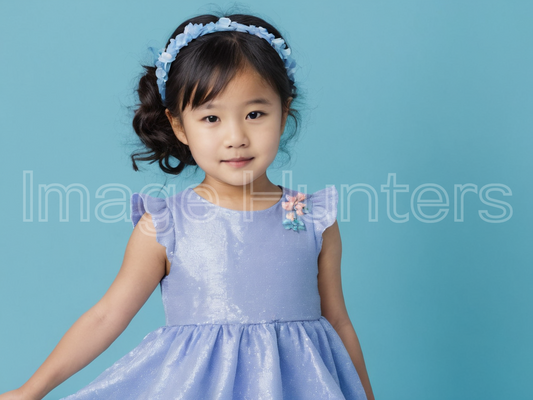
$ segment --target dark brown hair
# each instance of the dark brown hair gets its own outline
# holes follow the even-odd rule
[[[160,169],[167,173],[177,175],[188,165],[197,165],[188,147],[177,139],[165,114],[166,107],[181,123],[181,113],[190,104],[193,109],[215,98],[227,85],[239,71],[249,65],[256,70],[263,78],[279,94],[282,105],[286,105],[289,98],[293,98],[289,110],[288,121],[292,120],[294,129],[284,132],[281,138],[279,150],[290,156],[286,149],[287,144],[297,133],[300,122],[300,114],[293,106],[295,100],[298,96],[296,85],[288,78],[283,61],[274,48],[264,39],[247,33],[231,31],[223,31],[204,35],[192,40],[189,44],[181,49],[170,67],[166,84],[166,100],[163,104],[158,88],[154,65],[143,65],[144,73],[140,79],[137,90],[139,102],[134,111],[133,127],[143,145],[143,150],[131,155],[134,171],[138,170],[137,161],[158,162]],[[183,22],[172,34],[165,47],[190,23],[197,24],[205,24],[216,21],[223,16],[242,24],[259,26],[263,27],[277,38],[282,37],[278,30],[261,18],[248,14],[216,15],[206,14],[193,17]],[[180,162],[175,167],[170,163],[174,158]]]

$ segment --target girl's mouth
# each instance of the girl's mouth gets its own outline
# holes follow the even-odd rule
[[[252,159],[253,161],[253,157],[249,158],[236,158],[228,160],[223,160],[223,162],[233,167],[239,168],[244,166],[248,164]]]

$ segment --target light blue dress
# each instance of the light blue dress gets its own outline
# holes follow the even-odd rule
[[[145,212],[150,213],[155,226],[157,242],[165,246],[171,265],[170,273],[161,280],[162,299],[166,316],[166,325],[148,334],[138,346],[115,363],[87,386],[64,400],[130,399],[163,400],[334,400],[367,400],[358,374],[342,341],[333,327],[321,314],[320,299],[317,285],[318,257],[322,244],[322,232],[336,220],[338,195],[334,186],[317,191],[299,202],[309,211],[291,220],[286,215],[297,208],[288,196],[296,196],[298,192],[278,185],[283,191],[282,199],[268,209],[253,211],[241,211],[224,208],[200,196],[190,187],[166,199],[135,193],[131,199],[131,215],[134,227]],[[302,229],[295,228],[299,220]]]

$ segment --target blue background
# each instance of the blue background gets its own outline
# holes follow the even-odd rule
[[[237,3],[277,25],[291,47],[299,67],[296,77],[302,93],[304,123],[290,163],[269,173],[272,181],[281,184],[282,170],[291,170],[291,186],[306,185],[310,193],[334,183],[346,208],[350,206],[350,217],[338,215],[343,243],[342,278],[347,307],[362,346],[376,399],[412,400],[443,399],[530,399],[533,364],[532,284],[533,248],[532,176],[533,168],[533,3],[529,1],[289,1],[269,0]],[[144,166],[144,172],[133,172],[128,155],[137,148],[127,107],[133,105],[135,82],[141,72],[140,63],[152,61],[148,46],[162,47],[173,29],[188,17],[213,10],[215,4],[179,1],[3,1],[0,7],[0,129],[2,140],[0,290],[0,392],[20,386],[36,370],[72,323],[102,296],[118,271],[132,227],[128,208],[118,223],[103,223],[95,217],[97,189],[106,184],[119,184],[135,193],[167,178],[153,166]],[[53,400],[77,391],[137,344],[149,332],[165,323],[158,288],[124,333],[105,353],[46,397]],[[81,223],[78,197],[72,196],[69,222],[60,222],[56,196],[51,198],[48,222],[38,222],[37,197],[38,184],[82,184],[90,193],[90,221]],[[410,197],[418,186],[430,183],[442,187],[449,196],[449,214],[440,222],[426,223],[416,218]],[[483,202],[476,193],[466,193],[463,222],[454,220],[454,184],[476,184],[477,188],[498,183],[513,193],[492,192],[489,196],[509,205],[501,208]],[[409,221],[396,224],[387,215],[387,193],[380,190],[392,173],[399,185],[409,185],[409,192],[397,193],[396,213],[409,215]],[[368,196],[358,191],[349,198],[340,185],[366,184],[377,190],[378,221],[369,221]],[[33,171],[34,222],[23,222],[23,171]],[[168,178],[178,191],[203,179],[201,173],[185,178]],[[478,212],[484,210],[494,216],[511,212],[513,217],[501,223],[486,222]],[[438,199],[436,193],[427,193],[423,199]],[[426,207],[422,211],[433,215],[437,210]],[[234,3],[219,3],[223,10]]]

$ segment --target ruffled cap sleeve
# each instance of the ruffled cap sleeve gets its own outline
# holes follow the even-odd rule
[[[312,194],[310,198],[312,205],[311,217],[312,217],[317,247],[317,251],[320,252],[322,245],[322,235],[325,230],[334,223],[337,217],[338,193],[335,186],[329,186]]]
[[[131,218],[134,228],[145,212],[152,216],[153,226],[141,226],[141,228],[146,234],[156,235],[156,241],[165,247],[168,260],[172,261],[175,248],[175,231],[173,215],[166,199],[153,197],[143,193],[134,193],[131,198]]]

